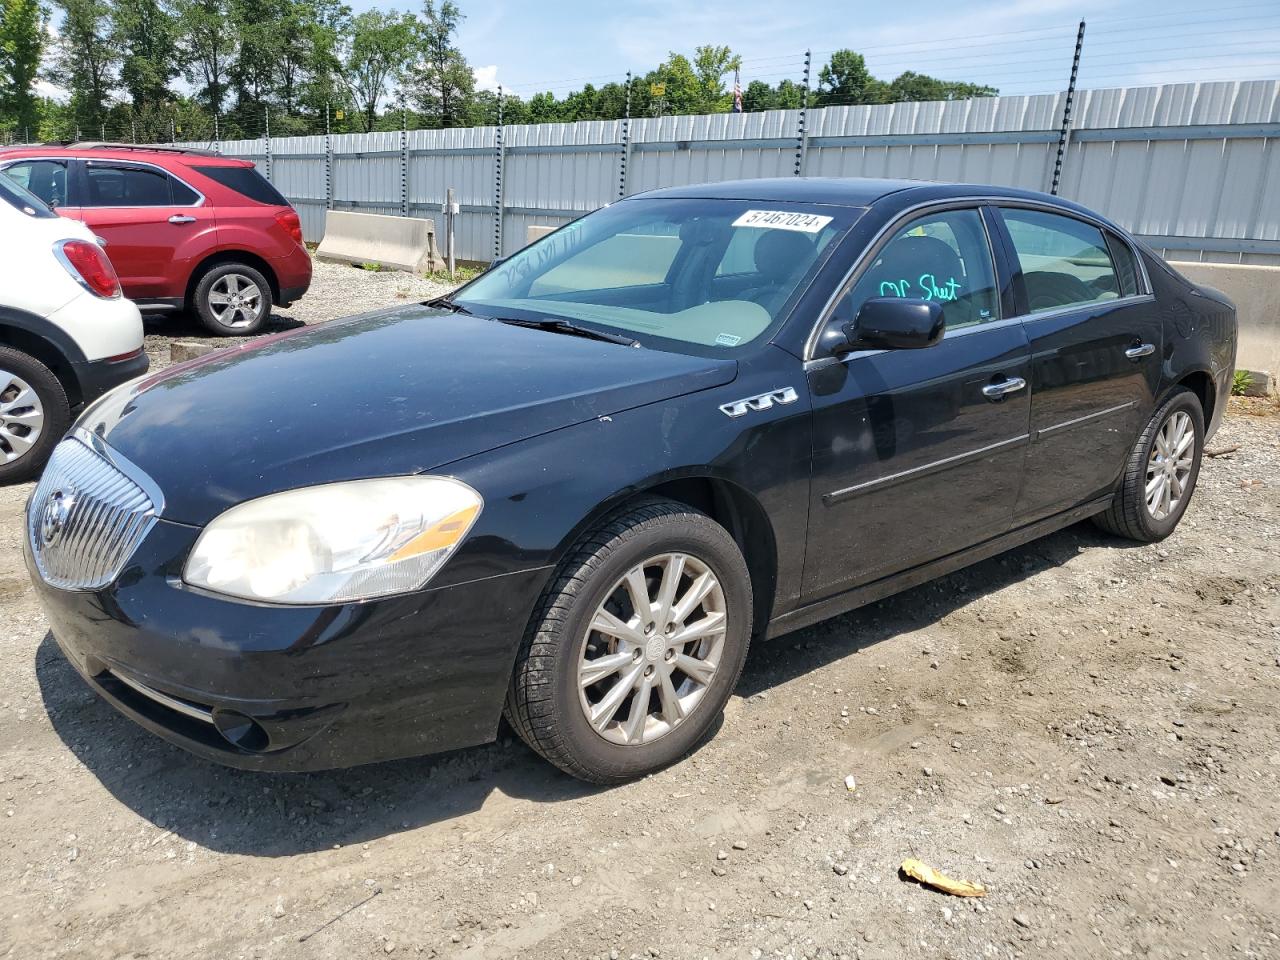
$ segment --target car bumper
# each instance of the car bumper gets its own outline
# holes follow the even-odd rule
[[[294,253],[273,263],[278,285],[278,306],[287,306],[300,298],[308,291],[313,275],[313,263],[309,252],[303,247],[298,247]]]
[[[236,602],[186,588],[177,577],[199,529],[160,520],[112,586],[96,592],[66,592],[43,583],[26,544],[26,561],[59,647],[86,682],[115,708],[155,734],[209,760],[244,769],[298,771],[337,768],[464,747],[490,741],[495,735],[514,657],[547,570],[529,570],[367,603],[320,607],[287,607]]]
[[[139,348],[137,352],[118,359],[104,359],[78,362],[74,363],[75,374],[80,388],[81,401],[86,404],[96,399],[111,389],[115,387],[145,374],[149,368],[149,358],[143,349]]]

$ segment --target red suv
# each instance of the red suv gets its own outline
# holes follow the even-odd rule
[[[126,295],[144,310],[194,310],[209,329],[219,335],[243,336],[260,330],[269,317],[273,304],[286,306],[306,293],[312,277],[311,257],[303,245],[299,216],[282,195],[249,162],[195,150],[110,144],[68,144],[0,149],[0,170],[65,216],[86,223],[105,243]]]

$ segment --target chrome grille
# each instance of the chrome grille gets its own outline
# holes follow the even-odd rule
[[[72,590],[96,589],[113,582],[152,526],[162,506],[150,480],[113,452],[97,438],[79,431],[58,444],[27,507],[28,540],[41,577],[52,586]]]

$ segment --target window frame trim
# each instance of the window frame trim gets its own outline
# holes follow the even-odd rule
[[[106,166],[128,169],[133,168],[142,168],[155,172],[180,183],[195,194],[197,198],[196,202],[188,204],[173,203],[154,205],[123,204],[119,205],[89,205],[82,203],[74,207],[75,209],[96,210],[148,210],[172,208],[181,209],[192,209],[205,206],[207,198],[200,190],[184,179],[165,168],[158,165],[134,160],[119,160],[112,158],[89,158],[76,158],[81,165],[79,174],[84,178],[86,193],[89,166],[94,163]],[[172,188],[170,198],[172,202]]]

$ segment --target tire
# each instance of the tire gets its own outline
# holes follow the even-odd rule
[[[243,263],[221,263],[208,270],[200,279],[193,294],[193,305],[203,325],[217,336],[249,336],[257,333],[268,323],[272,308],[272,289],[263,274],[254,268]]]
[[[1151,543],[1163,540],[1173,532],[1184,513],[1194,492],[1201,464],[1205,435],[1204,412],[1199,398],[1187,388],[1176,388],[1159,407],[1137,440],[1126,463],[1119,487],[1109,510],[1092,518],[1095,524],[1107,532],[1139,542]],[[1177,470],[1178,482],[1170,484],[1169,467],[1161,467],[1167,462],[1159,445],[1169,438],[1165,430],[1176,432],[1179,423],[1185,424],[1184,436],[1189,432],[1191,436],[1190,447],[1178,460],[1188,460],[1185,475]],[[1170,499],[1157,501],[1155,510],[1149,505],[1147,489],[1149,478],[1157,480],[1163,468],[1165,480],[1158,492],[1170,491]]]
[[[21,482],[37,477],[57,444],[70,426],[70,404],[62,384],[46,366],[27,354],[0,345],[0,484]]]
[[[532,749],[575,778],[598,784],[620,783],[654,772],[684,757],[707,736],[738,681],[752,631],[752,594],[749,573],[737,545],[725,529],[702,513],[673,501],[651,500],[622,511],[584,538],[561,564],[534,612],[516,660],[504,710],[509,723]],[[681,626],[669,633],[665,624],[654,622],[651,635],[631,598],[645,588],[651,614],[672,608]],[[589,628],[607,601],[616,635]],[[724,628],[683,643],[678,638],[703,624],[718,622]],[[714,586],[681,616],[679,606],[695,596],[694,583],[705,586],[708,573]],[[594,663],[600,678],[580,687],[580,671]],[[676,583],[674,602],[664,602],[663,579]],[[596,662],[609,655],[625,662],[614,670]],[[647,710],[636,722],[640,691],[645,690]],[[644,569],[645,579],[631,578],[629,590],[623,579],[638,568]],[[587,717],[591,710],[598,712],[599,730]],[[684,674],[686,664],[697,670]]]

